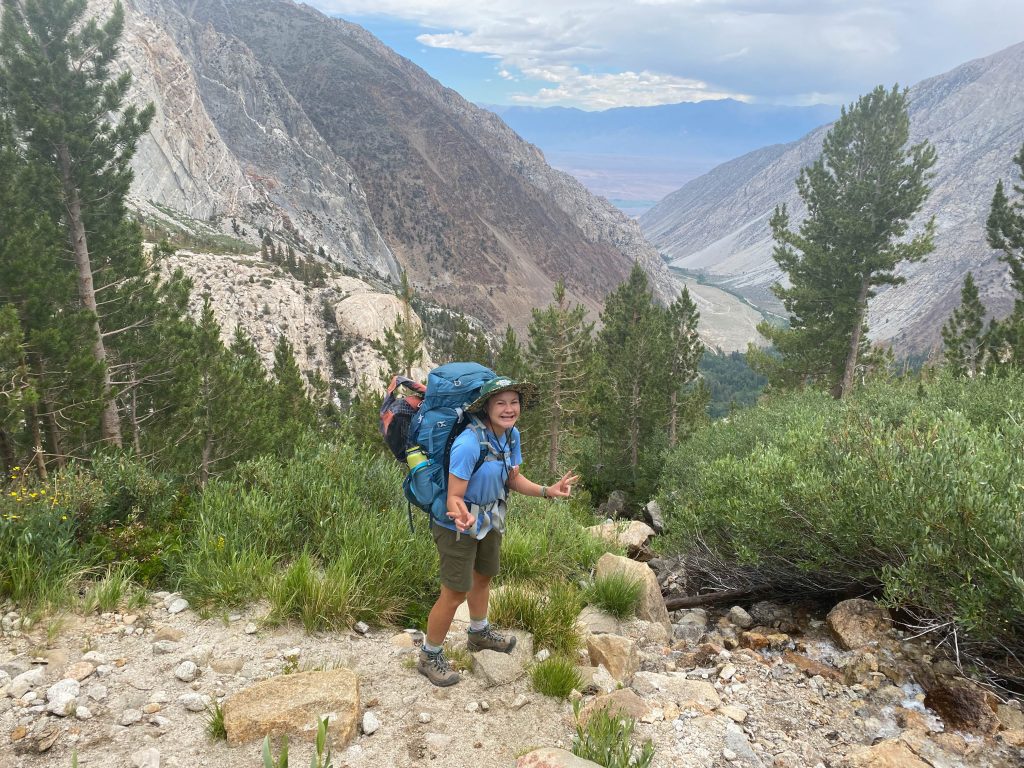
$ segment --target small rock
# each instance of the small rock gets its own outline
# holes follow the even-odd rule
[[[237,613],[233,613],[228,616],[229,622],[236,622],[242,619],[242,615]]]
[[[248,622],[244,628],[244,633],[250,635],[255,634],[258,630],[257,625],[253,622]]]
[[[480,709],[482,712],[486,712],[490,710],[489,703],[486,701],[479,701]]]
[[[174,676],[180,681],[188,683],[192,682],[198,677],[199,673],[197,665],[192,661],[184,661],[177,666],[174,671]]]
[[[78,681],[73,679],[64,679],[53,685],[46,691],[47,709],[50,713],[63,717],[74,713],[77,706],[76,699],[80,692],[80,685]]]
[[[353,627],[356,632],[361,635],[365,635],[369,632],[370,628],[366,623],[362,621],[357,621]]]
[[[126,625],[134,625],[137,621],[139,617],[135,614],[127,614],[122,619],[122,623]]]
[[[418,716],[418,722],[424,724],[430,723],[432,720],[432,715],[428,712],[421,712]]]
[[[224,657],[210,660],[210,667],[219,674],[237,674],[244,666],[245,660],[240,657]]]
[[[20,725],[15,728],[10,735],[10,741],[13,743],[21,740],[25,738],[28,734],[28,730],[26,726]]]
[[[173,653],[177,651],[179,647],[177,642],[169,640],[160,640],[153,644],[152,649],[153,655],[160,655]]]
[[[132,753],[131,758],[132,765],[136,768],[160,768],[161,753],[155,748],[151,747]]]
[[[736,675],[737,669],[733,664],[726,664],[721,670],[718,675],[721,680],[727,681],[732,679]]]
[[[366,711],[363,716],[361,726],[364,735],[371,735],[379,729],[381,724],[374,712]]]
[[[477,713],[480,709],[479,703],[474,701],[466,705],[465,711],[472,713]]]
[[[102,654],[96,651],[90,651],[82,655],[82,661],[89,662],[97,666],[108,663],[107,658]]]
[[[723,706],[718,709],[719,713],[727,717],[737,723],[743,723],[747,718],[747,712],[739,707],[731,706]]]
[[[122,712],[118,720],[118,723],[123,726],[130,726],[141,721],[143,716],[141,711],[137,709],[128,709]]]
[[[86,720],[91,719],[93,715],[92,711],[88,708],[84,706],[77,706],[75,710],[75,717],[79,720]]]
[[[162,708],[160,704],[156,703],[149,703],[144,706],[142,710],[144,714],[149,714],[151,715],[160,712]]]
[[[550,649],[544,648],[535,654],[535,660],[539,663],[545,662],[551,655]]]
[[[96,665],[88,661],[82,661],[71,664],[65,671],[66,677],[79,681],[84,680],[95,672]]]
[[[529,698],[523,694],[519,694],[513,701],[510,706],[514,710],[518,710],[525,706],[529,702]]]
[[[95,701],[100,702],[104,700],[107,696],[107,690],[106,686],[99,684],[93,684],[88,687],[85,692],[86,696]]]
[[[156,628],[153,636],[155,641],[159,641],[163,640],[175,642],[180,640],[185,636],[183,631],[173,627],[163,625]]]
[[[736,760],[738,756],[735,752],[727,748],[723,748],[722,753],[722,757],[727,761],[731,762]]]
[[[171,720],[164,716],[157,714],[150,717],[148,721],[150,724],[162,729],[164,729],[171,725]]]
[[[189,602],[183,598],[178,598],[172,602],[167,608],[168,614],[178,614],[189,608]]]
[[[45,670],[41,667],[34,667],[14,677],[9,686],[7,695],[13,698],[21,698],[29,691],[33,688],[43,683],[45,679]]]
[[[742,629],[750,629],[754,624],[754,620],[746,610],[739,606],[733,606],[728,613],[728,618],[731,623]]]
[[[200,712],[205,711],[211,700],[209,696],[196,693],[185,693],[177,698],[177,702],[186,710],[192,712]]]

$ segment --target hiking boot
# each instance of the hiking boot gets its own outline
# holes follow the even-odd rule
[[[491,650],[503,653],[511,653],[516,644],[516,637],[511,635],[507,637],[495,631],[489,625],[482,630],[477,631],[469,630],[468,634],[467,649],[472,652],[484,650]]]
[[[454,685],[460,681],[460,675],[453,669],[442,650],[432,654],[420,649],[416,669],[430,680],[435,686],[444,687]]]

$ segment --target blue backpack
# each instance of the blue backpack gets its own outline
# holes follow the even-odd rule
[[[408,437],[411,468],[403,483],[404,494],[409,502],[426,512],[434,519],[444,521],[447,517],[447,488],[450,454],[455,439],[469,426],[476,423],[464,409],[480,396],[481,385],[497,377],[492,370],[476,363],[448,363],[429,372],[424,400],[412,419]],[[487,454],[487,439],[481,435],[481,455],[474,469],[479,469]],[[423,459],[413,465],[417,445],[421,449]],[[412,525],[411,505],[409,512],[410,529]]]

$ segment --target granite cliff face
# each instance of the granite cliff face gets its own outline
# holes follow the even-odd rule
[[[898,352],[925,353],[941,343],[939,329],[957,305],[964,276],[972,270],[986,306],[998,317],[1006,314],[1013,303],[1006,269],[985,242],[984,225],[997,178],[1015,179],[1012,159],[1024,140],[1024,42],[989,57],[967,63],[945,74],[922,82],[910,89],[911,142],[928,139],[939,153],[929,197],[917,222],[936,216],[936,249],[925,262],[901,268],[907,284],[882,291],[870,304],[869,323],[873,340],[893,345]],[[669,196],[639,219],[642,229],[672,265],[702,273],[772,312],[781,309],[768,287],[782,276],[771,256],[772,242],[768,220],[776,205],[786,203],[797,222],[805,212],[794,185],[800,170],[819,156],[826,126],[795,143],[768,147],[726,163]]]
[[[127,0],[123,60],[135,75],[134,99],[157,104],[157,117],[136,158],[135,205],[157,219],[168,217],[167,208],[196,219],[235,220],[243,229],[282,232],[304,253],[316,255],[322,247],[326,260],[372,280],[394,280],[403,267],[424,297],[477,316],[497,330],[507,323],[525,330],[532,308],[548,304],[555,280],[565,278],[570,296],[596,312],[638,259],[650,272],[664,299],[678,290],[655,249],[644,240],[637,225],[603,200],[594,197],[572,178],[547,166],[540,151],[518,138],[497,116],[470,104],[356,26],[285,0]],[[113,0],[92,0],[91,10],[106,15]]]

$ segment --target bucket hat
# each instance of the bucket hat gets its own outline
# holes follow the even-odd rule
[[[520,395],[520,402],[523,408],[527,407],[537,395],[537,387],[530,382],[522,381],[516,381],[508,377],[499,376],[485,383],[481,388],[479,397],[469,404],[465,409],[470,412],[477,412],[483,410],[489,398],[502,392],[515,391]]]

